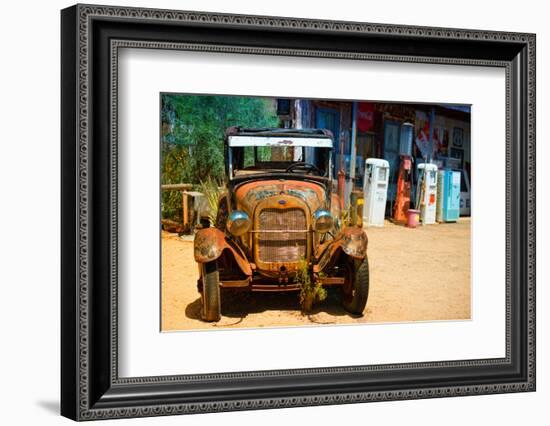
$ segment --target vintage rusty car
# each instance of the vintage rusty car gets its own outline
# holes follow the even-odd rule
[[[197,231],[194,241],[194,255],[200,271],[198,287],[201,297],[201,318],[206,321],[218,321],[221,316],[222,289],[235,288],[260,292],[277,292],[300,291],[300,284],[295,280],[299,267],[306,265],[312,281],[323,286],[341,286],[343,308],[353,314],[362,314],[367,302],[369,287],[369,269],[367,257],[367,235],[360,225],[350,226],[343,221],[339,197],[333,189],[332,162],[333,137],[330,131],[315,129],[246,129],[233,127],[227,130],[224,145],[225,150],[227,187],[219,199],[215,223]]]

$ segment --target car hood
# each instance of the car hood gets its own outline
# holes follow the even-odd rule
[[[235,194],[238,208],[246,211],[251,217],[258,203],[267,198],[283,195],[296,197],[303,201],[309,208],[312,213],[319,208],[327,205],[325,188],[322,185],[314,182],[298,180],[274,179],[248,182],[238,187]]]

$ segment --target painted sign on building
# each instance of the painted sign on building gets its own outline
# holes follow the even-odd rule
[[[428,114],[423,111],[417,110],[416,113],[416,127],[415,125],[416,135],[415,142],[422,155],[422,157],[427,158],[432,156],[433,152],[433,146],[430,140],[430,127],[429,118]]]
[[[373,104],[364,102],[360,102],[358,105],[357,114],[357,127],[358,131],[363,132],[372,131],[374,127],[374,113],[375,109]]]

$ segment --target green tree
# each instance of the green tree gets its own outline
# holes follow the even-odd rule
[[[161,183],[187,183],[198,184],[208,178],[221,183],[224,177],[224,162],[223,141],[225,129],[230,126],[251,127],[277,127],[278,121],[273,102],[266,98],[227,96],[215,96],[163,94],[161,100],[162,139],[161,144]],[[181,217],[181,194],[174,192],[165,192],[163,196],[163,217]]]

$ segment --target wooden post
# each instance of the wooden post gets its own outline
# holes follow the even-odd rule
[[[193,184],[181,183],[179,184],[162,184],[161,187],[162,191],[178,191],[182,193],[182,220],[181,227],[178,227],[176,232],[187,232],[191,230],[191,226],[190,222],[194,222],[194,214],[190,218],[189,205],[189,196],[195,196],[201,193],[191,191]],[[162,221],[163,225],[169,226],[173,229],[174,227],[172,223],[167,223],[173,221],[166,221],[163,219]]]
[[[435,115],[435,108],[432,107],[430,112],[429,119],[429,140],[430,152],[428,156],[428,162],[431,163],[434,150],[434,142],[433,137],[434,137]]]
[[[183,218],[183,227],[186,231],[188,228],[188,224],[189,220],[188,215],[188,195],[186,191],[182,191],[182,198]]]
[[[357,102],[352,102],[352,121],[351,144],[351,148],[350,168],[349,172],[350,186],[349,192],[351,193],[355,188],[355,171],[356,167],[357,135],[357,111],[358,107]]]

